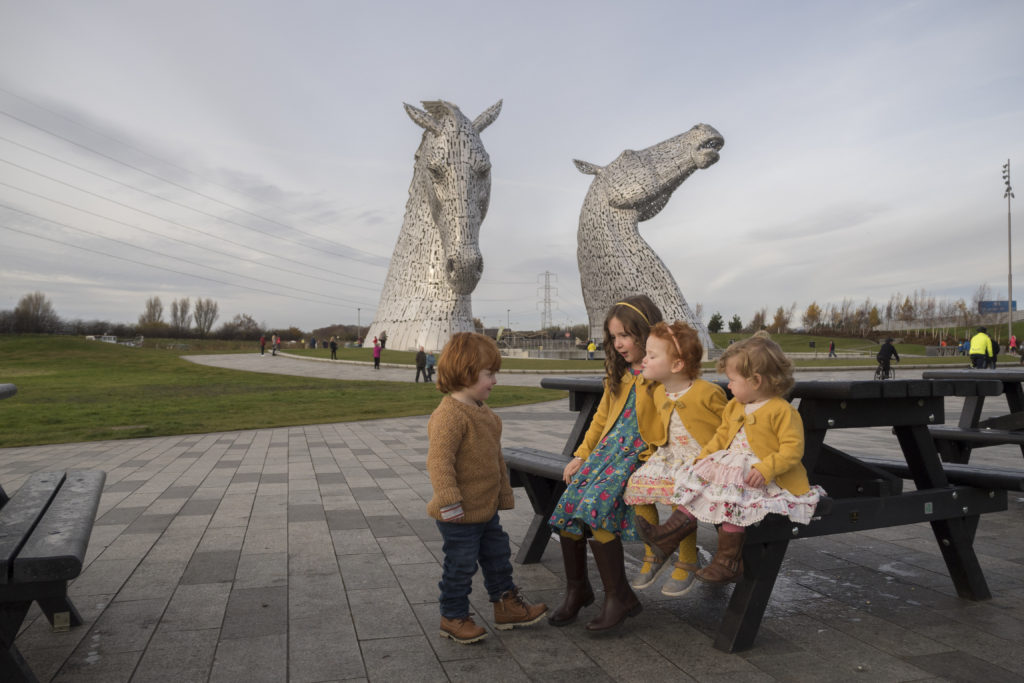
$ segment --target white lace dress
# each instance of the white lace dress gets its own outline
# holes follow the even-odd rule
[[[761,461],[751,449],[745,431],[742,427],[727,449],[715,452],[698,461],[692,467],[680,469],[670,501],[674,505],[682,505],[700,521],[713,524],[728,523],[745,527],[760,521],[768,514],[782,514],[797,523],[808,524],[813,516],[818,500],[826,492],[818,486],[812,486],[806,494],[796,496],[774,482],[758,488],[746,486],[744,480],[752,465]],[[762,403],[747,405],[747,414],[761,407]]]
[[[701,450],[700,444],[686,429],[677,412],[673,409],[669,423],[667,444],[657,449],[650,457],[630,478],[623,497],[624,502],[630,505],[663,503],[669,504],[675,490],[678,476],[681,470],[690,467],[695,461]],[[680,392],[666,393],[669,400],[674,402],[680,399],[691,387]]]

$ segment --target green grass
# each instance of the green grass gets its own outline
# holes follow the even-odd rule
[[[19,390],[15,397],[0,401],[0,447],[254,429],[429,414],[442,396],[432,384],[330,380],[233,371],[198,365],[179,358],[182,353],[232,351],[212,344],[204,349],[190,340],[188,351],[159,348],[131,348],[73,337],[34,335],[0,335],[0,383],[15,383]],[[497,385],[488,402],[493,407],[539,402],[561,398],[566,394],[537,388]],[[253,351],[253,344],[245,344],[244,350]]]

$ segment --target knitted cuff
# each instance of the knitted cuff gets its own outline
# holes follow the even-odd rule
[[[465,516],[460,502],[446,506],[441,507],[440,510],[441,521],[450,522]]]

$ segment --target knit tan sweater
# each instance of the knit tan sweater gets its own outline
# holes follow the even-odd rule
[[[446,395],[432,414],[428,424],[429,447],[427,459],[427,467],[434,495],[427,505],[427,513],[436,519],[442,519],[440,508],[460,502],[465,516],[459,523],[477,523],[489,521],[498,509],[513,509],[514,499],[500,445],[502,429],[501,419],[486,405],[470,406]]]

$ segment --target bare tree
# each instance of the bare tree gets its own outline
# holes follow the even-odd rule
[[[822,309],[816,303],[812,301],[803,314],[801,320],[807,332],[812,333],[816,332],[821,324],[822,320]]]
[[[200,298],[196,301],[193,315],[193,319],[198,333],[201,338],[205,338],[212,328],[218,316],[218,304],[210,298],[204,299]]]
[[[755,333],[766,327],[767,311],[767,307],[763,307],[755,312],[748,327],[748,332]]]
[[[163,305],[160,298],[158,296],[147,299],[144,312],[139,317],[138,322],[139,326],[147,327],[156,325],[163,322]]]
[[[56,332],[60,325],[60,319],[49,300],[42,292],[38,291],[25,295],[20,299],[13,312],[14,324],[14,330],[19,333],[47,333]]]
[[[175,299],[171,305],[171,325],[173,332],[176,336],[183,336],[190,326],[190,299],[186,297],[179,300]]]

